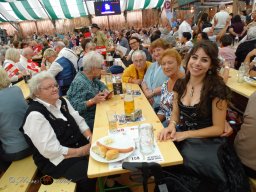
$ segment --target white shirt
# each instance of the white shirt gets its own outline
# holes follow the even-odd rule
[[[28,115],[25,123],[23,127],[25,134],[29,136],[34,145],[43,156],[48,159],[56,166],[64,159],[64,155],[68,154],[68,147],[62,146],[59,142],[54,131],[49,122],[44,116],[44,115],[38,112],[34,111]],[[69,112],[75,120],[80,130],[82,134],[89,128],[84,119],[79,115],[77,111],[75,111],[69,102],[65,99],[66,100]],[[61,104],[61,100],[57,100],[56,105],[57,107],[54,106],[37,98],[35,101],[37,101],[45,106],[49,112],[51,112],[56,118],[60,118],[65,121],[67,120],[61,112],[60,110]]]
[[[72,62],[77,72],[78,69],[77,62],[79,58],[78,57],[74,51],[65,47],[59,52],[58,57],[57,59],[61,57],[65,57],[66,58]]]
[[[183,32],[190,32],[192,36],[192,32],[193,32],[190,24],[185,20],[184,20],[179,27],[178,31],[179,37],[180,41],[181,40]]]
[[[63,68],[60,64],[56,62],[59,58],[64,57],[71,61],[73,64],[75,68],[75,69],[77,73],[77,71],[78,66],[77,65],[78,57],[72,50],[67,48],[63,48],[59,53],[58,56],[53,63],[52,63],[47,71],[51,73],[54,77],[63,70]]]
[[[185,46],[191,48],[189,49],[193,48],[193,43],[191,41],[187,41],[185,44]]]
[[[17,64],[17,66],[21,72],[22,71],[29,72],[29,73],[36,74],[37,72],[28,67],[29,65],[28,59],[22,55],[20,55],[20,60]],[[41,71],[40,67],[36,66],[35,68],[40,72]]]
[[[20,71],[24,71],[25,70],[26,72],[28,63],[27,58],[26,58],[22,55],[20,55],[20,60],[17,64],[17,68],[18,67]]]
[[[215,28],[223,29],[225,27],[226,23],[226,21],[229,17],[228,11],[227,13],[225,10],[220,10],[222,11],[217,12],[214,17],[214,19],[218,20],[217,21],[217,25],[216,23]]]

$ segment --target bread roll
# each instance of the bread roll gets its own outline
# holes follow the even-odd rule
[[[97,145],[92,147],[92,151],[103,158],[105,158],[107,150],[107,148],[103,146],[99,146]]]
[[[106,153],[106,158],[105,156],[106,160],[111,160],[116,159],[119,155],[119,151],[114,149],[110,149],[112,150],[108,150]]]

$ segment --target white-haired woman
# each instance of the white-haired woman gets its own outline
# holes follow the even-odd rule
[[[99,78],[101,74],[102,64],[104,61],[103,57],[98,52],[92,51],[88,53],[83,57],[83,71],[77,73],[77,74],[70,86],[69,91],[68,89],[67,95],[72,105],[79,113],[85,120],[91,129],[93,128],[94,120],[95,116],[96,104],[105,100],[108,95],[108,92],[105,84],[100,81]]]
[[[24,117],[28,106],[20,89],[18,86],[9,87],[11,83],[5,70],[1,66],[0,69],[0,112],[0,167],[0,171],[4,171],[11,163],[13,161],[19,160],[26,157],[30,155],[32,151],[26,141],[23,135],[19,130],[23,122]]]
[[[147,70],[151,64],[151,62],[146,61],[146,55],[144,51],[140,50],[137,50],[133,53],[132,58],[133,64],[129,65],[129,67],[124,70],[122,77],[122,81],[126,83],[132,83],[140,85],[142,82],[145,74]]]
[[[59,97],[58,90],[58,85],[54,77],[49,72],[43,71],[32,78],[29,83],[31,101],[25,116],[25,121],[22,130],[30,142],[33,148],[33,158],[39,170],[44,174],[50,175],[54,178],[64,177],[77,183],[77,191],[81,192],[84,191],[95,191],[95,181],[87,178],[88,157],[85,157],[89,154],[90,144],[91,132],[88,126],[82,117],[74,110],[69,101],[63,98]]]
[[[3,66],[7,73],[9,78],[10,78],[12,83],[16,83],[21,80],[23,76],[21,71],[19,69],[17,65],[20,59],[20,54],[18,49],[12,48],[10,48],[6,51],[5,56],[5,60],[3,64]]]

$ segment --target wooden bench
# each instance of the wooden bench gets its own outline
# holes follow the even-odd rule
[[[54,179],[54,180],[53,184],[49,185],[41,185],[38,191],[39,192],[74,192],[76,188],[76,183],[70,182],[70,181],[63,178],[59,178],[61,179]]]
[[[37,178],[35,179],[37,171],[37,167],[34,163],[32,156],[28,157],[18,161],[14,161],[6,171],[3,175],[0,180],[0,191],[3,192],[25,192],[30,191],[29,189],[30,185],[34,183],[40,185],[40,179]],[[76,187],[76,184],[67,180],[63,178],[59,179],[54,179],[54,182],[50,185],[41,185],[38,191],[39,192],[74,192]]]
[[[256,179],[250,178],[249,179],[251,187],[251,192],[256,192]]]
[[[32,156],[28,157],[18,161],[14,161],[6,171],[3,175],[0,180],[0,191],[3,192],[26,192],[34,178],[36,174],[37,170],[37,168],[34,163]]]

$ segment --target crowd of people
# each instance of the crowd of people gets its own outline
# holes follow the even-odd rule
[[[88,158],[97,104],[111,98],[110,92],[105,84],[100,81],[101,74],[112,72],[111,67],[104,63],[104,55],[120,58],[126,67],[121,75],[123,83],[131,83],[139,85],[164,127],[157,135],[159,141],[173,140],[184,159],[184,165],[170,167],[171,172],[189,191],[230,191],[249,192],[249,186],[248,177],[256,178],[256,155],[253,151],[256,146],[256,141],[253,137],[256,133],[256,119],[254,114],[255,104],[255,92],[250,98],[244,116],[244,122],[233,144],[228,137],[233,131],[226,119],[227,108],[231,99],[231,91],[226,85],[230,68],[239,68],[242,62],[249,67],[249,75],[254,77],[256,73],[256,51],[255,47],[256,35],[256,11],[252,12],[250,20],[238,15],[232,16],[225,9],[225,5],[221,4],[211,23],[207,13],[201,14],[199,18],[193,18],[193,14],[186,14],[182,23],[174,19],[165,27],[153,27],[146,29],[125,29],[117,31],[103,30],[96,24],[91,24],[91,37],[85,37],[81,34],[74,35],[68,34],[62,37],[40,36],[34,35],[32,40],[28,42],[21,42],[13,41],[11,45],[4,45],[0,47],[0,102],[0,144],[0,164],[1,171],[5,171],[11,162],[33,154],[35,163],[41,172],[55,178],[64,177],[77,183],[77,191],[95,191],[96,180],[87,178]],[[29,80],[30,98],[27,104],[24,99],[21,90],[15,84],[28,75],[32,78]],[[42,58],[38,63],[33,60],[33,56],[41,54]],[[183,190],[173,187],[174,192]],[[193,21],[197,21],[197,25],[193,25]],[[117,48],[121,46],[125,52]]]

